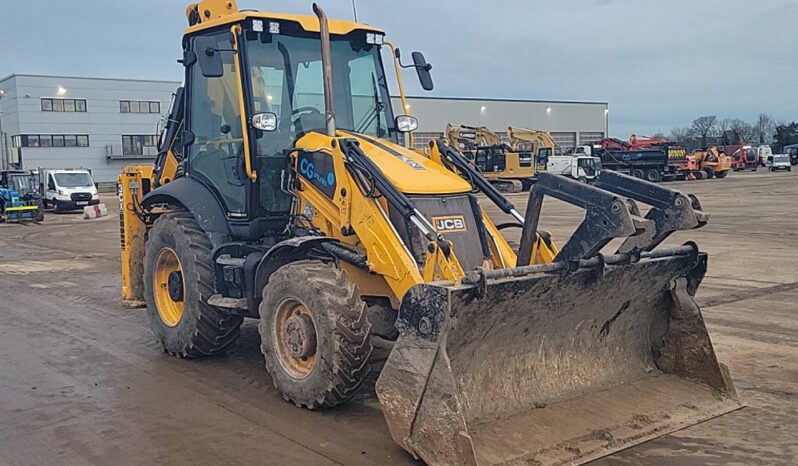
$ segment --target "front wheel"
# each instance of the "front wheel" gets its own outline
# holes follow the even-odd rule
[[[211,244],[206,234],[191,214],[186,212],[176,212],[162,215],[155,222],[148,234],[145,250],[144,265],[145,298],[152,330],[164,351],[177,357],[192,358],[220,354],[230,347],[237,339],[243,318],[225,313],[207,304],[207,300],[213,293],[214,276],[211,261]]]
[[[260,316],[259,329],[266,368],[271,375],[275,386],[285,399],[301,407],[312,409],[336,406],[352,398],[362,390],[371,370],[369,359],[373,350],[370,338],[371,325],[368,320],[366,304],[360,297],[356,286],[348,280],[346,273],[331,264],[318,261],[304,260],[285,265],[272,274],[263,290],[263,299],[259,308]]]
[[[724,170],[726,171],[716,172],[715,176],[720,179],[724,178],[728,176],[729,172],[728,170]]]

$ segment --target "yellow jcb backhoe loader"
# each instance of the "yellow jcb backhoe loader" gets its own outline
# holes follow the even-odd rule
[[[516,152],[525,153],[530,153],[534,159],[534,165],[536,174],[546,170],[546,167],[549,157],[557,155],[557,146],[556,142],[550,133],[542,131],[522,128],[508,127],[507,132],[507,136],[511,149]]]
[[[535,172],[531,154],[527,152],[515,152],[507,145],[503,143],[500,136],[496,133],[483,126],[479,127],[447,124],[444,135],[446,142],[462,152],[477,168],[481,172],[482,176],[492,183],[502,192],[516,193],[530,188]]]
[[[375,389],[393,439],[411,454],[433,465],[584,462],[740,407],[725,368],[718,363],[694,297],[706,269],[707,257],[693,242],[674,248],[655,248],[673,231],[700,227],[707,221],[694,197],[609,172],[599,188],[544,173],[530,191],[527,213],[523,215],[456,150],[441,140],[432,142],[425,156],[398,144],[399,133],[415,130],[415,119],[393,114],[380,51],[389,46],[382,30],[363,24],[331,20],[314,4],[316,17],[238,10],[233,0],[207,0],[187,7],[189,26],[183,38],[184,84],[175,94],[154,166],[129,166],[119,177],[124,300],[145,300],[152,330],[164,351],[177,357],[196,358],[222,353],[237,339],[243,318],[258,318],[265,365],[282,397],[303,408],[318,409],[344,404],[378,377]],[[539,227],[542,202],[547,195],[586,209],[585,220],[559,250]],[[477,191],[498,206],[521,231],[520,247],[515,252],[477,202]],[[413,53],[413,65],[425,89],[432,89],[431,68],[420,53]],[[626,238],[616,254],[599,254],[613,238]],[[651,205],[643,219],[634,198]]]

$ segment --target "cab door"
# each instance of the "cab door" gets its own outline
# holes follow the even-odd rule
[[[187,69],[188,98],[186,102],[186,127],[191,136],[186,140],[188,157],[187,172],[189,176],[203,183],[217,195],[229,219],[246,219],[248,215],[249,186],[251,182],[245,170],[244,159],[249,151],[245,144],[244,133],[247,129],[242,122],[242,100],[239,90],[240,84],[235,62],[239,58],[232,50],[234,46],[231,30],[222,30],[205,37],[212,37],[222,61],[223,73],[221,77],[207,77],[203,75],[200,65],[196,62]],[[194,49],[198,37],[189,38],[190,49]],[[193,50],[196,54],[205,53],[205,50]]]

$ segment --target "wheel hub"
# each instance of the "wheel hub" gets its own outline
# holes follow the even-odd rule
[[[168,275],[167,287],[169,295],[172,300],[176,302],[182,302],[184,298],[183,292],[184,294],[183,277],[181,271],[173,271]]]
[[[283,332],[284,339],[288,351],[291,356],[295,358],[306,358],[316,353],[316,338],[315,327],[310,316],[302,314],[298,315],[294,314],[285,321]]]

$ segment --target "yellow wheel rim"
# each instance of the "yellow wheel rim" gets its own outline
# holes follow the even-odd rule
[[[183,270],[180,262],[174,250],[166,247],[159,251],[155,263],[155,268],[153,276],[153,285],[155,304],[161,319],[167,326],[172,327],[176,326],[182,318],[184,312],[185,284],[183,278]]]
[[[309,375],[315,366],[318,357],[316,337],[316,329],[312,313],[302,302],[293,298],[287,298],[278,305],[272,330],[272,338],[275,343],[276,352],[281,366],[290,376],[296,379],[303,379]]]

